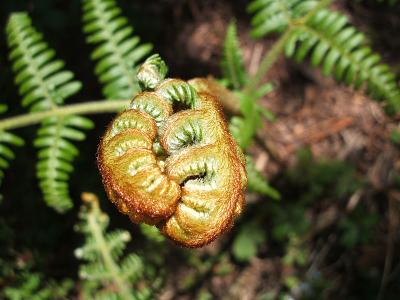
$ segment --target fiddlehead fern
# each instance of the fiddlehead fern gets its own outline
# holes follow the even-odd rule
[[[108,128],[99,146],[98,155],[99,167],[108,196],[117,206],[121,212],[128,214],[133,222],[138,223],[156,224],[165,235],[179,244],[189,247],[200,247],[210,242],[233,224],[234,217],[240,213],[244,204],[243,193],[247,182],[244,157],[241,151],[229,133],[216,97],[204,91],[204,83],[200,91],[196,90],[196,81],[186,81],[175,79],[162,80],[165,73],[154,79],[154,89],[149,89],[136,96],[132,101],[130,108],[116,117]],[[163,69],[163,62],[154,55],[141,67],[140,71]],[[173,113],[176,102],[188,109]],[[147,78],[140,72],[138,78]],[[143,81],[142,86],[151,87]]]

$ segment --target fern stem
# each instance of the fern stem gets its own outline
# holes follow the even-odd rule
[[[67,105],[47,111],[30,113],[25,114],[18,116],[7,118],[0,120],[0,131],[8,129],[13,129],[33,125],[39,123],[44,119],[49,117],[58,116],[63,116],[76,114],[77,115],[91,114],[106,113],[117,112],[121,110],[129,104],[130,100],[119,100],[107,101],[102,100],[98,101],[94,101],[82,103],[77,104]]]
[[[319,11],[330,4],[334,0],[322,0],[309,12],[304,16],[297,20],[292,21],[284,33],[275,43],[272,48],[267,52],[262,60],[258,69],[255,75],[250,78],[244,88],[244,93],[247,95],[252,95],[263,78],[267,74],[269,70],[282,53],[286,43],[294,30],[300,26],[304,25],[305,23]]]
[[[110,250],[104,237],[100,225],[97,223],[95,215],[89,213],[88,218],[88,224],[92,232],[100,251],[105,266],[112,275],[112,277],[116,284],[119,291],[120,295],[123,300],[132,300],[136,298],[131,293],[127,283],[119,276],[119,272],[118,267],[114,261],[110,253]]]
[[[258,69],[255,75],[250,78],[244,88],[244,94],[248,95],[252,95],[255,91],[260,82],[268,71],[278,58],[282,52],[286,43],[290,36],[292,31],[290,27],[285,32],[273,46],[266,54],[262,60]]]

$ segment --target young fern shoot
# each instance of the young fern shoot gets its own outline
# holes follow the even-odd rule
[[[44,42],[41,34],[35,30],[28,15],[24,13],[15,13],[10,16],[6,29],[8,40],[8,44],[11,50],[9,57],[13,64],[13,70],[15,74],[15,82],[19,87],[19,92],[22,97],[22,106],[30,109],[31,112],[48,111],[54,110],[62,106],[67,98],[77,93],[81,88],[81,83],[73,79],[73,72],[63,70],[64,62],[55,58],[55,51]],[[40,182],[39,184],[47,204],[62,213],[73,206],[69,195],[68,182],[70,174],[73,170],[72,161],[80,151],[70,142],[83,140],[85,136],[82,130],[93,128],[93,123],[89,119],[75,115],[55,116],[44,119],[33,143],[38,149],[37,176]]]
[[[243,93],[242,90],[249,76],[246,71],[243,61],[242,53],[238,39],[236,26],[234,22],[230,22],[226,32],[226,36],[224,41],[223,54],[221,66],[224,76],[223,80],[227,82],[227,85],[233,89],[233,92],[239,95],[241,116],[235,116],[231,118],[229,125],[229,129],[235,139],[244,151],[250,145],[255,135],[258,128],[262,127],[261,117],[263,112],[263,108],[257,104],[257,100],[261,98],[272,90],[272,85],[268,83],[263,85],[259,90],[252,92],[250,96]],[[261,173],[256,170],[254,163],[250,156],[246,156],[246,169],[248,176],[248,185],[250,190],[270,197],[273,199],[279,199],[280,195],[275,189],[270,186],[266,178],[263,177]]]
[[[88,193],[82,193],[82,200],[85,202],[81,209],[80,214],[81,223],[75,229],[85,235],[85,244],[74,252],[76,257],[88,262],[80,267],[79,275],[84,281],[84,299],[111,299],[136,300],[149,299],[151,294],[150,289],[143,289],[140,291],[134,290],[135,285],[141,280],[144,272],[144,266],[140,257],[134,254],[130,254],[124,257],[122,255],[127,243],[131,238],[129,232],[122,230],[115,230],[111,232],[107,232],[107,228],[109,223],[109,219],[107,215],[100,210],[98,198],[94,194]]]
[[[97,62],[95,72],[99,80],[103,85],[103,94],[108,99],[130,99],[140,91],[136,74],[136,67],[138,63],[150,53],[152,49],[152,45],[148,44],[141,45],[139,37],[132,35],[133,29],[128,23],[127,19],[121,15],[121,10],[117,5],[116,0],[82,0],[83,12],[83,18],[84,26],[83,30],[87,35],[87,42],[96,45],[95,49],[92,53],[91,58]]]

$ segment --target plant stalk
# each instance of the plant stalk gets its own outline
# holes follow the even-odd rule
[[[87,102],[76,104],[68,105],[53,109],[48,111],[40,112],[29,113],[18,116],[7,118],[0,120],[0,131],[9,129],[13,129],[36,124],[41,122],[46,118],[56,116],[63,116],[75,114],[79,115],[92,114],[106,113],[117,112],[123,109],[128,106],[130,100],[102,100],[96,101]]]

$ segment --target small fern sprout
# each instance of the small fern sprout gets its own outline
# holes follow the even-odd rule
[[[140,89],[136,75],[136,67],[138,63],[149,54],[152,49],[152,45],[148,44],[141,45],[139,37],[133,35],[133,28],[128,24],[128,20],[121,15],[121,10],[117,5],[116,0],[82,0],[83,12],[83,18],[84,26],[83,30],[87,35],[87,42],[96,45],[95,49],[92,53],[91,58],[97,62],[95,72],[98,77],[100,82],[104,85],[103,92],[104,96],[110,99],[129,99],[134,95],[140,91]]]
[[[129,109],[121,113],[112,121],[103,137],[98,150],[98,164],[109,199],[135,223],[145,223],[158,226],[163,234],[179,244],[188,247],[200,247],[210,242],[233,225],[234,218],[239,215],[244,204],[244,192],[247,180],[244,157],[240,149],[231,136],[222,115],[218,100],[213,94],[204,92],[204,83],[200,91],[196,89],[196,80],[188,82],[176,79],[159,80],[166,74],[156,74],[153,79],[148,79],[161,64],[158,56],[151,56],[140,69],[145,75],[139,73],[138,78],[145,78],[146,82],[142,86],[149,86],[149,82],[159,82],[154,89],[147,90],[134,97]],[[177,113],[173,106],[175,101],[185,108]]]
[[[52,111],[62,106],[67,98],[77,93],[81,88],[81,83],[73,79],[73,72],[63,70],[64,62],[55,58],[55,51],[44,42],[42,36],[32,25],[30,17],[25,13],[15,13],[10,16],[6,29],[9,46],[11,50],[9,57],[13,64],[13,70],[15,74],[15,82],[19,87],[19,92],[22,97],[22,107],[29,107],[31,112]],[[79,152],[77,148],[70,142],[84,140],[85,134],[81,131],[93,128],[92,121],[84,117],[73,115],[66,116],[55,116],[44,119],[34,142],[35,147],[39,148],[37,168],[37,176],[40,182],[39,184],[47,204],[62,213],[73,206],[69,194],[67,181],[73,169],[72,162]]]
[[[83,246],[75,250],[75,256],[80,259],[87,262],[80,267],[79,275],[84,281],[84,287],[85,299],[121,299],[125,300],[150,299],[151,291],[147,288],[139,290],[134,288],[139,281],[143,279],[144,267],[142,260],[136,254],[130,254],[124,257],[123,255],[126,245],[131,239],[129,232],[122,230],[107,231],[109,220],[108,216],[100,210],[98,198],[94,194],[88,193],[83,193],[81,198],[84,202],[79,215],[82,222],[76,228],[77,231],[83,233],[85,237],[85,242]]]
[[[231,118],[229,124],[229,129],[232,135],[240,147],[245,150],[251,143],[256,133],[257,129],[262,126],[261,117],[262,115],[272,122],[274,116],[267,110],[257,104],[257,100],[263,97],[267,94],[272,91],[273,87],[270,83],[263,84],[260,88],[250,93],[244,93],[242,89],[245,85],[249,77],[245,69],[237,33],[235,22],[230,22],[225,36],[221,66],[224,76],[223,80],[227,81],[229,87],[233,88],[233,92],[238,98],[240,103],[239,108],[240,115],[236,115]],[[267,179],[261,173],[257,171],[251,158],[247,155],[246,160],[246,167],[249,189],[274,199],[280,199],[280,193],[270,186]],[[225,91],[215,90],[218,95],[228,94]]]
[[[234,22],[230,22],[225,36],[221,66],[224,76],[223,80],[226,81],[228,86],[233,89],[234,92],[239,100],[239,112],[241,116],[233,116],[229,125],[229,129],[236,140],[242,149],[246,149],[251,143],[255,134],[257,129],[261,127],[261,118],[264,111],[267,111],[257,104],[257,100],[263,97],[267,94],[272,91],[272,85],[269,83],[264,84],[258,89],[249,93],[244,93],[243,88],[249,79],[249,76],[245,68],[243,61],[242,53],[238,39],[236,26]],[[272,115],[268,111],[267,114]]]

